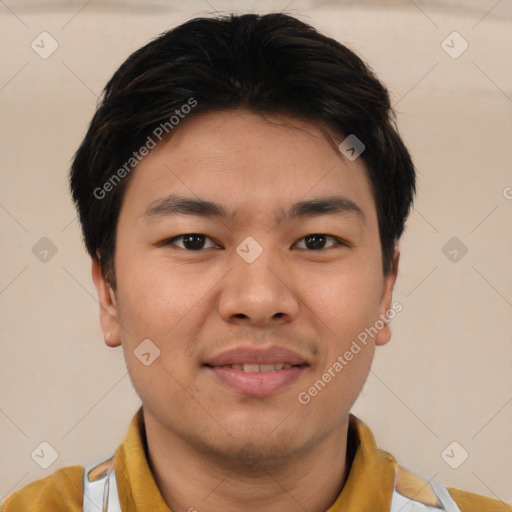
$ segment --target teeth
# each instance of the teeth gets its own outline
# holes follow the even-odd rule
[[[244,364],[243,367],[243,371],[246,372],[259,372],[259,365],[257,364]]]
[[[278,363],[274,364],[237,364],[227,365],[231,368],[237,370],[251,373],[258,372],[269,372],[274,371],[291,368],[292,365],[285,363]]]

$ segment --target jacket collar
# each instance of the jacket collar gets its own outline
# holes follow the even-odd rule
[[[361,512],[389,512],[394,485],[396,461],[392,455],[377,449],[374,437],[369,428],[355,416],[349,414],[348,448],[351,465],[348,477],[342,490],[335,502],[326,512],[340,512],[350,510]],[[117,482],[122,509],[137,512],[171,512],[162,497],[148,463],[142,406],[133,417],[124,440],[115,452],[114,460]]]

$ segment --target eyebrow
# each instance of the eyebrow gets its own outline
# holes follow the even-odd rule
[[[237,216],[236,212],[232,211],[221,204],[211,201],[180,196],[172,194],[151,203],[143,215],[146,219],[155,219],[168,216],[183,215],[199,216],[206,218],[216,218],[234,221]],[[296,202],[285,211],[281,209],[275,219],[277,223],[288,221],[298,218],[308,218],[326,215],[354,215],[365,225],[366,219],[361,208],[353,201],[345,196],[328,196]]]

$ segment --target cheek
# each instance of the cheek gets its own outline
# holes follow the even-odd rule
[[[197,324],[198,302],[201,289],[190,284],[181,273],[167,269],[160,265],[152,265],[146,260],[144,265],[128,267],[120,265],[118,274],[119,291],[119,319],[124,328],[122,338],[124,356],[133,386],[144,403],[149,404],[150,409],[156,409],[166,403],[173,403],[175,410],[181,411],[183,407],[184,395],[181,383],[188,382],[194,369],[191,365],[190,353],[195,339],[193,335],[187,336],[185,331],[192,321]],[[150,354],[146,359],[147,366],[143,360],[145,352]]]
[[[350,266],[344,266],[330,271],[328,275],[307,273],[307,278],[302,277],[305,302],[334,333],[343,339],[352,336],[357,335],[360,330],[373,324],[378,314],[379,305],[382,288],[382,277],[379,273],[368,266],[363,267],[359,262]]]
[[[184,383],[186,382],[182,375],[177,372],[175,368],[169,366],[163,355],[154,360],[148,367],[144,365],[125,348],[124,352],[127,367],[132,385],[138,395],[149,410],[158,411],[163,415],[169,414],[170,407],[172,403],[172,414],[179,416],[186,414],[187,408],[190,408],[190,400],[189,395],[184,391]],[[185,388],[189,388],[189,384],[185,384]]]
[[[124,328],[122,342],[126,362],[131,373],[144,387],[150,386],[154,376],[133,356],[134,352],[143,340],[149,339],[158,347],[159,355],[154,364],[160,370],[162,382],[169,382],[170,390],[174,389],[172,379],[165,370],[182,382],[192,379],[195,366],[195,351],[206,319],[215,306],[209,297],[215,284],[223,277],[216,270],[208,273],[189,266],[171,266],[160,263],[152,263],[146,259],[145,264],[140,266],[140,272],[120,265],[118,276],[119,291],[119,319]]]
[[[119,265],[118,278],[122,319],[130,325],[139,335],[160,337],[164,337],[178,323],[205,294],[208,289],[209,279],[202,278],[194,271],[189,271],[152,261],[147,257],[140,266],[134,265],[127,266]]]
[[[300,391],[296,398],[301,407],[308,413],[303,423],[303,428],[310,419],[322,417],[323,428],[329,430],[339,424],[342,418],[350,411],[359,395],[367,379],[374,353],[374,345],[372,344],[354,346],[350,343],[340,343],[337,348],[333,347],[326,364],[316,372]]]

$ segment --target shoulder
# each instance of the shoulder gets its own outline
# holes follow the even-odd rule
[[[7,497],[0,507],[1,512],[20,512],[24,511],[39,512],[82,512],[83,486],[83,478],[84,466],[67,466],[56,471],[52,474],[44,478],[31,483]]]
[[[512,512],[512,505],[498,500],[461,490],[448,487],[447,489],[453,499],[457,504],[462,512],[479,512],[483,511],[488,512]]]
[[[430,510],[434,509],[449,510],[456,504],[461,512],[512,512],[512,506],[501,501],[469,492],[444,486],[437,482],[427,481],[418,475],[395,463],[395,489],[392,510],[401,510],[410,502],[414,502],[419,510]]]

